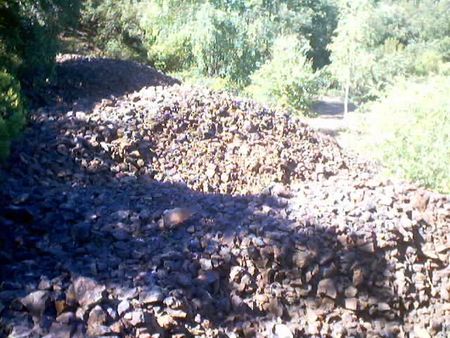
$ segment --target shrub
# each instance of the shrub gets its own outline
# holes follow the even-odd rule
[[[78,16],[78,1],[48,0],[33,1],[29,0],[20,1],[16,0],[7,1],[0,0],[0,59],[2,67],[7,69],[10,73],[15,74],[21,83],[35,89],[45,83],[52,71],[55,57],[59,46],[58,35],[63,29],[75,24]]]
[[[10,143],[12,139],[18,136],[25,123],[25,114],[23,98],[21,94],[20,86],[17,80],[5,71],[0,71],[0,91],[2,94],[0,97],[0,160],[5,160],[9,153]]]
[[[292,36],[278,38],[275,42],[272,51],[272,57],[259,69],[251,76],[252,82],[247,91],[252,97],[263,102],[275,105],[279,105],[285,108],[307,114],[312,100],[316,93],[319,87],[319,82],[320,74],[313,72],[312,63],[305,57],[309,49],[307,42],[300,43],[296,37]]]
[[[191,73],[200,74],[206,78],[212,78],[234,89],[241,90],[250,84],[250,75],[271,57],[271,48],[275,39],[282,35],[293,35],[300,41],[307,39],[311,47],[308,51],[307,58],[312,60],[314,68],[320,68],[329,62],[329,51],[325,48],[330,41],[336,22],[336,7],[333,1],[327,0],[313,1],[309,0],[257,1],[237,0],[229,1],[131,0],[107,1],[85,0],[82,14],[82,26],[92,34],[95,43],[105,54],[113,57],[130,58],[145,61],[166,72]],[[128,41],[135,41],[132,46]]]
[[[79,1],[47,0],[34,1],[30,0],[0,0],[0,159],[5,159],[9,151],[11,139],[17,136],[25,122],[25,114],[21,89],[25,87],[33,90],[33,94],[38,96],[38,89],[47,82],[52,72],[55,57],[58,47],[58,35],[62,29],[74,24],[77,18]]]
[[[80,24],[82,29],[87,32],[95,45],[107,56],[124,59],[135,59],[141,61],[146,60],[146,51],[144,47],[144,31],[140,25],[140,12],[141,8],[138,1],[120,0],[116,1],[110,0],[101,1],[95,0],[85,0],[81,9],[81,15]]]
[[[355,102],[364,102],[381,97],[385,88],[397,82],[399,77],[406,77],[425,76],[442,73],[444,62],[448,61],[449,55],[450,13],[448,0],[438,1],[430,0],[412,1],[402,0],[393,2],[387,1],[358,0],[338,2],[340,11],[340,17],[333,42],[330,46],[332,63],[330,69],[342,88],[350,89],[350,95]]]
[[[362,135],[359,141],[359,150],[373,155],[393,174],[419,183],[444,193],[450,193],[450,147],[450,98],[448,94],[450,90],[450,78],[441,76],[435,76],[415,83],[403,81],[388,89],[386,97],[365,107],[366,113],[362,114],[355,130]]]

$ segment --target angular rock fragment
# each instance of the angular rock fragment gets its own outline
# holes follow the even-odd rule
[[[35,291],[29,294],[25,297],[21,299],[21,303],[25,306],[28,311],[36,320],[40,320],[44,314],[45,310],[49,307],[49,297],[50,295],[48,291],[40,290],[39,291]]]
[[[105,286],[99,284],[94,280],[90,278],[86,277],[76,277],[72,284],[72,288],[69,294],[69,299],[74,298],[82,308],[88,308],[94,305],[99,303],[103,298],[105,290]]]
[[[193,214],[193,210],[186,208],[172,208],[174,209],[169,209],[164,211],[161,225],[162,229],[167,230],[173,229],[179,226],[180,226],[191,218]]]
[[[161,288],[160,288],[156,286],[148,290],[144,290],[140,292],[139,297],[139,301],[144,304],[152,304],[162,302],[165,298]]]
[[[336,299],[337,295],[337,291],[333,280],[329,278],[320,281],[317,288],[317,294],[320,295],[324,295],[333,299]]]

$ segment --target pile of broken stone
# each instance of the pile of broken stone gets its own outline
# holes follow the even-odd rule
[[[0,290],[1,334],[16,337],[112,337],[259,337],[380,336],[429,337],[450,332],[450,203],[448,197],[405,183],[384,179],[372,164],[360,162],[341,149],[332,138],[319,134],[296,118],[220,92],[178,84],[170,87],[148,87],[121,97],[111,97],[95,102],[81,99],[73,103],[47,106],[33,111],[31,125],[13,151],[9,168],[4,169],[0,221],[4,224],[0,240],[1,282]]]

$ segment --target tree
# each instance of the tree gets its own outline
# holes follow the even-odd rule
[[[350,93],[353,88],[358,85],[358,74],[365,74],[360,69],[357,73],[355,67],[369,69],[371,65],[373,58],[367,50],[366,45],[370,33],[369,20],[370,16],[374,9],[371,1],[367,0],[355,0],[351,1],[345,0],[338,3],[340,12],[339,21],[336,31],[336,35],[330,46],[332,64],[330,68],[332,72],[344,90],[344,104],[345,108],[344,117],[348,112],[348,106]]]

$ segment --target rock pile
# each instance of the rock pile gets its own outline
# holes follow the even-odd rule
[[[60,133],[57,141],[44,151],[59,153],[62,157],[69,155],[78,163],[71,169],[65,163],[62,171],[55,175],[73,180],[71,172],[81,167],[86,172],[113,172],[118,177],[126,175],[144,175],[161,181],[184,184],[197,191],[214,193],[239,194],[258,193],[277,182],[288,185],[293,181],[315,180],[328,177],[355,166],[355,161],[343,155],[336,143],[330,138],[319,135],[298,120],[287,115],[266,109],[251,101],[238,100],[225,93],[214,93],[205,89],[177,85],[169,88],[149,87],[138,92],[120,98],[104,99],[87,112],[82,100],[76,102],[68,113],[41,111],[37,116],[43,138],[53,130]],[[55,167],[55,162],[51,161],[48,165]]]
[[[340,170],[347,167],[346,161],[337,145],[329,139],[319,136],[298,120],[285,114],[268,110],[250,101],[238,100],[225,93],[214,93],[208,90],[196,88],[175,86],[168,89],[148,88],[132,95],[110,107],[107,116],[115,122],[126,121],[124,143],[134,145],[135,150],[127,153],[135,157],[125,159],[139,171],[149,172],[157,180],[185,183],[189,187],[198,191],[234,194],[259,193],[276,181],[286,184],[296,180],[307,180],[334,175]],[[103,109],[93,111],[100,116],[105,116]],[[147,140],[150,151],[139,140]],[[126,117],[133,116],[132,120]]]
[[[73,103],[44,107],[34,112],[32,126],[14,150],[1,193],[0,276],[0,334],[21,337],[113,337],[315,337],[319,336],[426,337],[448,334],[450,327],[450,199],[405,183],[391,182],[378,177],[373,167],[349,157],[330,138],[320,135],[295,119],[222,93],[182,86],[148,88],[120,97],[109,97],[93,102],[81,98]]]

